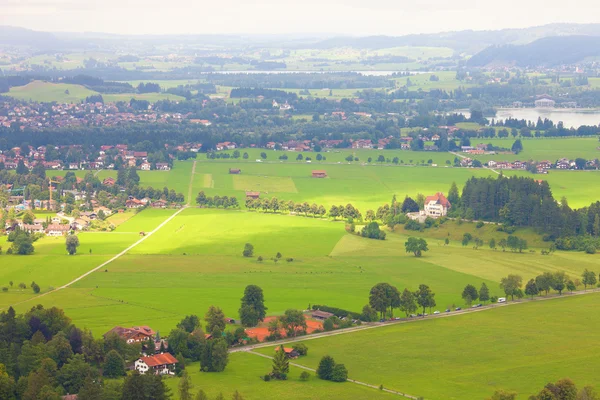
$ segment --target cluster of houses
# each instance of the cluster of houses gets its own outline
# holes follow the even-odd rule
[[[577,169],[578,167],[575,161],[567,158],[562,158],[553,163],[551,161],[545,160],[537,162],[513,161],[497,161],[491,160],[486,163],[489,168],[496,169],[521,170],[528,169],[528,166],[532,165],[537,173],[547,174],[550,169],[569,170]],[[592,160],[586,160],[585,169],[600,169],[600,162],[596,159]]]
[[[128,328],[118,326],[103,334],[105,338],[111,335],[116,335],[124,340],[129,344],[141,343],[143,356],[136,360],[132,366],[128,366],[142,374],[148,373],[158,375],[175,375],[175,365],[180,362],[169,353],[163,351],[169,346],[167,340],[160,338],[160,335],[147,326],[139,326]]]
[[[40,146],[36,148],[29,146],[27,153],[22,149],[18,147],[13,148],[9,151],[4,153],[0,152],[0,163],[4,163],[4,169],[13,170],[17,168],[21,160],[28,169],[33,169],[34,165],[42,164],[46,170],[80,170],[113,169],[115,164],[107,161],[109,156],[114,157],[120,157],[130,167],[135,167],[141,170],[158,170],[167,171],[171,169],[170,164],[165,162],[157,162],[152,164],[148,160],[148,153],[144,151],[136,151],[128,149],[128,145],[124,144],[119,144],[114,146],[108,145],[101,145],[97,157],[86,159],[76,162],[64,162],[60,160],[48,160],[46,156],[48,150],[46,146]],[[86,157],[81,145],[70,145],[68,146],[57,146],[53,150],[60,150],[64,149],[77,151],[82,157]]]
[[[193,124],[198,124],[209,127],[212,123],[208,120],[194,119],[192,113],[183,114],[179,113],[158,112],[153,109],[154,105],[150,104],[147,110],[137,110],[126,104],[126,110],[120,109],[114,104],[110,103],[105,104],[100,102],[90,103],[68,103],[51,105],[34,103],[16,105],[10,102],[3,102],[0,107],[0,126],[10,127],[14,124],[18,124],[22,130],[26,128],[58,128],[82,126],[115,126],[127,123],[137,123],[142,122],[171,124],[186,121]]]

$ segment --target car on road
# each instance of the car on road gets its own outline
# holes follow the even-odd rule
[[[398,317],[395,317],[394,320],[399,320],[402,318]]]
[[[409,318],[414,318],[417,316],[415,314],[411,314],[410,313]]]
[[[436,315],[441,313],[439,312],[441,311],[435,311],[434,314],[436,314]]]
[[[497,302],[500,303],[504,303],[506,302],[506,298],[502,297],[498,298]]]
[[[456,306],[455,311],[459,311],[462,310],[461,307],[457,307]]]
[[[383,318],[378,321],[382,323],[387,321],[385,320],[387,319],[383,319]]]
[[[452,311],[450,309],[446,309],[445,312],[448,313]]]

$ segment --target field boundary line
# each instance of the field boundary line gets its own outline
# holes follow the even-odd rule
[[[384,388],[382,389],[378,386],[363,382],[347,378],[347,381],[353,383],[363,386],[383,391],[389,393],[394,394],[411,399],[416,400],[419,398],[408,394]],[[298,364],[297,363],[289,362],[289,365],[302,369],[316,373],[315,369]],[[245,352],[255,355],[272,360],[274,357],[251,351],[250,350]]]
[[[188,199],[186,205],[189,206],[191,205],[191,198],[192,194],[194,177],[196,169],[196,165],[197,161],[194,161],[192,167],[191,175],[189,184],[188,193]]]
[[[79,281],[116,260],[121,257],[151,236],[187,208],[187,206],[179,209],[160,224],[155,229],[151,231],[134,243],[111,258],[98,266],[88,271],[66,284],[56,288],[55,289],[30,298],[13,304],[11,306],[22,304],[34,300],[38,299],[52,293],[54,293],[67,288],[73,284]]]

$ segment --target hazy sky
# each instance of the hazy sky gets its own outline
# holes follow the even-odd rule
[[[469,29],[479,30],[526,27],[557,22],[571,22],[586,23],[599,22],[597,1],[591,0],[513,0],[494,1],[486,0],[288,0],[226,0],[222,1],[190,0],[0,0],[0,25],[18,26],[45,31],[105,32],[135,34],[238,33],[340,33],[357,35],[374,34],[398,35],[412,33],[425,33]]]

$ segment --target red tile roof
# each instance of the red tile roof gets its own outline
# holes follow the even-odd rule
[[[443,193],[439,192],[432,196],[428,196],[425,201],[425,205],[433,201],[444,206],[448,208],[452,205],[450,203],[444,195]]]
[[[160,354],[148,357],[141,357],[141,360],[150,367],[153,367],[161,365],[175,364],[179,361],[169,353]]]

